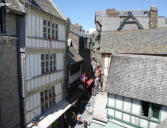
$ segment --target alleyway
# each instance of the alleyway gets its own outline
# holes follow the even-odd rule
[[[85,120],[89,122],[90,122],[92,118],[92,114],[89,115],[86,109],[85,109],[82,114],[82,120],[84,121]],[[89,103],[92,107],[93,108],[94,107],[95,99],[96,96],[91,96],[88,102],[88,105]],[[82,124],[76,124],[74,128],[84,128],[83,122]]]

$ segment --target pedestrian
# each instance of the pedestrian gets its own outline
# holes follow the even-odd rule
[[[74,126],[76,122],[76,116],[75,112],[72,112],[72,126]]]
[[[77,119],[77,123],[79,126],[82,122],[82,116],[80,112],[77,114],[76,121]]]
[[[88,124],[86,120],[84,120],[84,128],[87,128]]]
[[[96,96],[96,88],[94,86],[92,89],[92,95],[95,96]]]

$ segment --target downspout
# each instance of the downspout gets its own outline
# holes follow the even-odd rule
[[[65,98],[69,97],[68,96],[68,89],[67,91],[68,88],[67,87],[69,83],[68,84],[69,76],[68,72],[69,74],[68,70],[69,72],[69,66],[68,68],[67,64],[66,60],[67,62],[67,55],[69,51],[68,49],[67,42],[68,44],[68,40],[70,29],[70,20],[71,19],[67,18],[66,27],[66,43],[65,56],[64,60],[65,64],[64,66],[65,70],[65,76],[64,74],[65,78],[65,91],[64,89],[65,94]]]
[[[25,94],[24,90],[25,90],[24,88],[25,82],[24,78],[25,76],[24,72],[25,70],[26,56],[25,51],[26,35],[26,14],[28,10],[28,9],[25,5],[24,3],[25,10],[25,14],[20,16],[23,16],[21,17],[20,18],[18,22],[19,23],[17,27],[18,31],[17,29],[18,36],[17,51],[17,58],[18,74],[18,82],[19,94],[20,110],[21,126],[21,128],[26,128],[25,113]],[[24,22],[23,24],[25,25],[21,25],[22,26],[24,26],[25,35],[21,35],[19,34],[24,32],[20,32],[20,25],[20,20],[24,20],[25,21],[21,21],[21,23]],[[24,42],[21,42],[24,44],[21,44],[20,39],[19,41],[19,37],[21,37],[24,36],[23,38],[24,38]]]
[[[22,128],[26,128],[25,125],[25,115],[24,110],[25,112],[24,107],[24,98],[25,100],[24,95],[24,89],[23,84],[22,84],[24,80],[22,78],[22,74],[23,76],[22,71],[22,56],[21,58],[22,54],[20,51],[19,44],[18,42],[17,49],[17,59],[18,73],[18,82],[19,86],[18,84],[19,91],[19,95],[20,109],[21,122],[21,126]]]

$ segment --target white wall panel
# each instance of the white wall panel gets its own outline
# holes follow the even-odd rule
[[[26,100],[26,104],[25,102],[26,106],[26,110],[27,112],[30,111],[30,99],[29,96]]]
[[[30,32],[32,32],[32,36],[35,37],[35,17],[32,13],[31,23],[31,27],[32,31]]]
[[[155,128],[159,125],[158,124],[151,122],[150,123],[150,128]]]
[[[34,55],[30,54],[30,67],[31,73],[30,77],[33,77],[34,69],[33,56]]]
[[[35,24],[36,28],[36,32],[35,36],[38,37],[40,37],[40,32],[39,34],[40,29],[39,24],[40,26],[40,20],[38,16],[34,17],[36,18]]]
[[[108,109],[108,114],[113,117],[114,117],[114,110],[112,109]]]
[[[161,121],[162,121],[167,118],[167,107],[162,107],[161,116]]]
[[[124,111],[129,112],[130,112],[131,104],[131,99],[129,98],[124,98],[124,108],[123,106],[124,110]]]
[[[31,120],[31,116],[29,111],[26,115],[26,123],[29,123]]]
[[[40,29],[40,37],[43,37],[43,20],[44,19],[40,18],[40,27],[39,25]]]
[[[35,85],[34,79],[33,79],[31,80],[30,81],[30,85],[31,83],[30,90],[34,89]]]
[[[30,110],[34,109],[33,108],[33,96],[28,97],[30,98]]]
[[[115,104],[115,96],[113,94],[109,94],[109,100],[108,98],[109,106],[110,106],[114,108]]]
[[[29,12],[27,15],[27,25],[28,23],[27,31],[27,35],[30,36],[31,36],[31,26],[32,28],[31,23],[31,14]]]
[[[137,117],[131,116],[131,122],[136,125],[140,124],[139,123],[139,118]]]
[[[26,83],[26,91],[30,91],[31,89],[31,81],[29,79]]]
[[[115,111],[115,117],[119,119],[123,118],[122,117],[122,113],[118,111]]]
[[[130,115],[124,113],[123,116],[123,120],[127,122],[130,122]]]
[[[141,109],[140,101],[138,100],[133,100],[132,108],[132,112],[133,114],[140,115],[140,107]]]
[[[143,128],[147,128],[148,122],[147,120],[141,119],[140,120],[140,126],[145,127]]]
[[[35,88],[38,88],[39,86],[38,82],[39,80],[37,77],[35,80],[34,78],[35,84]]]
[[[116,96],[116,108],[122,110],[123,101],[123,97],[119,96]]]
[[[41,113],[41,107],[36,108],[38,109],[38,115],[42,114]]]

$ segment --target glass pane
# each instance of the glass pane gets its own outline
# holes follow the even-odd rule
[[[41,112],[44,112],[45,108],[44,110],[44,105],[41,105]]]
[[[53,22],[52,27],[53,29],[55,25],[55,24]]]
[[[149,109],[149,103],[148,102],[142,101],[142,116],[148,117]]]
[[[54,59],[56,59],[56,54],[54,54]]]
[[[50,22],[48,22],[48,26],[50,26]]]
[[[48,109],[48,103],[45,104],[45,109]]]
[[[46,38],[46,33],[43,33],[43,37]]]
[[[44,27],[43,30],[43,32],[46,32],[46,27]]]
[[[48,33],[50,33],[50,29],[48,29]]]
[[[47,89],[46,91],[45,89],[45,100],[48,99]]]
[[[44,93],[42,92],[40,92],[41,102],[45,101],[44,100]]]
[[[152,117],[158,119],[159,119],[159,116],[160,106],[156,104],[152,104]]]
[[[43,25],[46,25],[46,20],[44,20],[43,23]]]

